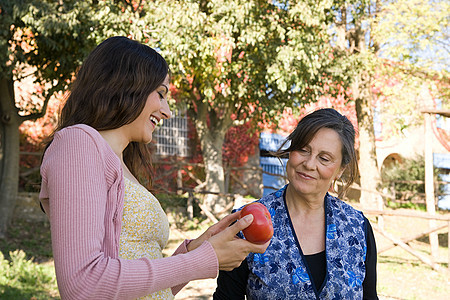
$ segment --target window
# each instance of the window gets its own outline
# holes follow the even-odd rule
[[[188,141],[187,117],[185,113],[184,113],[163,121],[163,125],[158,128],[154,135],[156,142],[156,155],[165,156],[174,156],[185,157],[189,156]]]

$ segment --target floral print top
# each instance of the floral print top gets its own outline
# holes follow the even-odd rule
[[[167,217],[156,197],[142,186],[131,181],[125,177],[125,188],[124,205],[122,221],[122,229],[120,237],[120,242],[119,257],[123,259],[136,259],[146,257],[153,259],[163,258],[162,252],[168,241],[170,228]],[[138,299],[175,299],[170,289],[166,289]]]

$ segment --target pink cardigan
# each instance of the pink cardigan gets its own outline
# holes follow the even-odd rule
[[[187,253],[188,241],[184,241],[171,257],[153,260],[145,258],[134,260],[126,260],[118,258],[124,196],[124,182],[120,160],[99,133],[94,129],[86,125],[76,125],[61,130],[56,133],[53,141],[45,153],[41,167],[42,182],[40,198],[49,217],[51,226],[52,246],[58,286],[62,299],[132,299],[150,294],[162,289],[171,288],[174,296],[188,281],[216,277],[218,272],[218,261],[210,242],[205,242],[197,249]]]

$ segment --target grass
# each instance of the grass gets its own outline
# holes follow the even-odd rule
[[[416,260],[409,258],[402,258],[402,252],[395,255],[383,255],[378,257],[378,292],[380,296],[388,296],[388,299],[403,299],[407,300],[424,299],[442,300],[447,299],[450,292],[448,273],[442,272],[437,272],[432,270],[426,265]]]
[[[21,220],[15,220],[9,228],[6,239],[0,239],[0,299],[9,299],[14,300],[31,299],[35,300],[42,299],[59,299],[59,295],[57,287],[55,273],[52,258],[50,233],[49,224],[45,222],[37,223],[33,223]]]
[[[19,249],[23,250],[26,254],[26,258],[39,263],[48,261],[52,259],[51,241],[50,230],[50,226],[48,222],[30,222],[18,219],[20,220],[14,220],[10,227],[8,228],[7,239],[3,240],[0,239],[0,249],[7,258],[10,252]]]
[[[448,229],[443,229],[438,232],[439,242],[438,254],[434,259],[441,269],[441,271],[437,272],[413,255],[398,247],[393,248],[384,252],[378,254],[377,276],[378,280],[377,289],[381,299],[399,299],[408,300],[425,299],[442,300],[447,299],[450,294],[450,273],[448,270]],[[385,230],[391,234],[399,238],[413,235],[416,233],[425,231],[428,227],[428,220],[423,219],[400,217],[385,217]],[[412,248],[424,256],[430,257],[430,246],[428,237],[423,237],[408,243]],[[391,243],[375,231],[375,236],[379,250]]]

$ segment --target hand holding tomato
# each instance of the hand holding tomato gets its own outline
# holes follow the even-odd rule
[[[247,215],[252,214],[253,216],[253,222],[246,228],[242,231],[246,240],[253,243],[258,244],[263,244],[269,241],[272,237],[274,232],[270,214],[265,205],[258,202],[254,202],[245,206],[241,211],[240,217],[242,218]]]
[[[230,271],[239,266],[243,260],[247,257],[250,252],[257,253],[264,253],[270,242],[263,244],[256,244],[237,237],[237,233],[248,227],[253,221],[253,216],[249,215],[242,217],[240,214],[240,210],[227,216],[214,225],[210,227],[198,238],[192,241],[188,245],[188,251],[192,251],[207,240],[213,247],[219,263],[219,269],[221,270]]]

